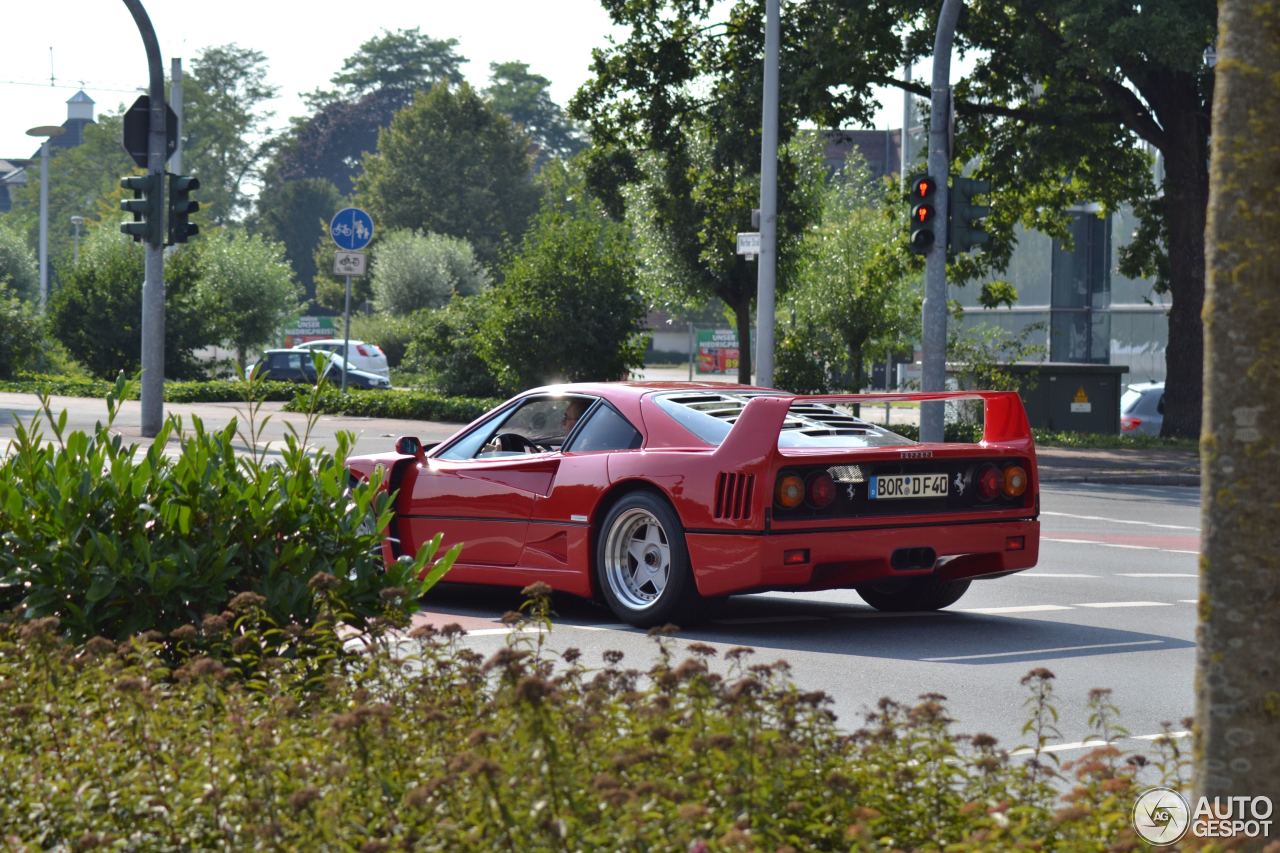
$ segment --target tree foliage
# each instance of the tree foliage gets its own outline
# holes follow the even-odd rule
[[[574,125],[565,115],[561,107],[552,100],[549,93],[550,81],[544,76],[530,73],[527,63],[515,61],[500,63],[490,63],[490,86],[484,90],[484,95],[495,110],[507,116],[529,136],[538,149],[538,161],[543,161],[548,156],[567,158],[582,150],[585,146]]]
[[[262,52],[229,44],[204,48],[193,59],[190,73],[184,82],[184,172],[198,177],[201,185],[198,192],[202,219],[219,224],[239,220],[249,207],[246,185],[256,180],[267,151],[263,138],[271,114],[263,105],[276,96],[278,90],[267,82],[267,60]]]
[[[466,84],[453,87],[441,84],[418,96],[410,106],[399,112],[381,135],[377,153],[365,160],[365,173],[357,180],[357,198],[382,229],[416,229],[464,238],[470,242],[483,263],[494,265],[505,243],[518,240],[537,205],[538,194],[531,178],[527,141],[507,118],[497,113]]]
[[[244,369],[248,349],[272,342],[290,317],[298,311],[298,291],[280,244],[229,230],[222,230],[201,241],[197,248],[198,282],[195,294],[208,322],[210,335],[217,341],[233,348],[236,352],[238,368]]]
[[[140,332],[143,271],[143,248],[118,232],[113,223],[92,229],[82,244],[80,263],[73,267],[49,300],[50,331],[92,375],[111,379],[121,372],[131,375],[140,369]],[[193,350],[213,342],[207,329],[206,318],[195,296],[197,275],[196,252],[180,251],[168,258],[165,265],[165,377],[179,379],[200,377],[202,369],[193,356]]]
[[[118,203],[122,195],[119,179],[135,171],[135,165],[121,145],[122,120],[120,115],[100,115],[97,122],[84,127],[82,144],[72,148],[51,148],[49,167],[48,232],[52,290],[73,258],[74,228],[70,217],[81,216],[87,221],[80,229],[82,237],[94,223],[101,222],[114,225],[123,219]],[[41,163],[38,159],[28,167],[28,183],[14,192],[14,207],[4,218],[26,237],[29,246],[37,245],[39,229],[39,195]]]
[[[876,262],[898,235],[896,223],[884,215],[885,196],[880,186],[870,181],[861,163],[852,163],[823,192],[822,222],[804,235],[794,283],[778,310],[785,329],[785,358],[779,358],[778,386],[797,390],[829,390],[840,385],[859,392],[863,386],[865,362],[900,349],[919,327],[919,291],[911,277],[893,273],[888,265]],[[813,378],[799,383],[808,388],[793,388],[783,364],[794,370],[803,364],[804,350],[823,370],[829,387],[818,389]]]
[[[342,206],[342,197],[332,182],[322,178],[304,178],[297,180],[277,182],[264,187],[257,201],[256,212],[251,224],[254,231],[283,246],[284,256],[294,272],[295,278],[304,289],[307,300],[314,297],[317,269],[315,256],[316,248],[328,238],[328,221]]]
[[[587,170],[592,186],[615,216],[623,212],[627,186],[639,187],[634,195],[669,261],[670,282],[687,296],[721,299],[735,314],[741,354],[739,380],[751,381],[751,313],[758,282],[754,265],[736,254],[736,232],[750,230],[750,210],[758,206],[763,35],[762,5],[749,2],[734,3],[724,24],[709,22],[710,3],[663,2],[642,4],[615,2],[606,4],[614,23],[631,29],[627,40],[595,54],[592,77],[570,104],[570,114],[588,125],[594,145],[587,153]],[[780,97],[778,187],[778,250],[784,272],[798,236],[816,213],[805,147],[788,144],[814,95],[787,83]],[[805,63],[790,49],[783,58],[782,80],[813,79]],[[805,37],[793,30],[807,14],[787,3],[791,22],[782,44],[795,45]],[[781,273],[777,279],[784,288],[789,278]]]
[[[444,235],[397,229],[379,240],[373,252],[371,282],[375,309],[392,314],[408,314],[421,309],[441,307],[456,295],[472,295],[488,285],[488,275],[476,260],[471,246],[464,240]]]
[[[494,288],[480,338],[480,352],[507,389],[513,390],[553,381],[619,380],[643,363],[644,342],[640,333],[646,307],[639,290],[634,247],[625,227],[609,219],[598,201],[586,196],[579,182],[578,192],[568,197],[553,189],[515,256],[504,269],[503,282]]]
[[[41,319],[36,313],[33,304],[18,297],[0,277],[0,378],[12,378],[19,370],[35,365],[44,346],[44,335]]]
[[[410,103],[415,94],[440,81],[456,84],[462,82],[461,66],[468,60],[456,52],[457,39],[433,39],[415,27],[392,31],[386,30],[361,44],[357,52],[345,60],[341,70],[331,78],[333,90],[318,90],[306,98],[312,107],[320,108],[336,102],[355,100],[376,91],[394,95],[402,107]]]
[[[13,229],[0,224],[0,286],[8,286],[9,295],[24,300],[34,300],[39,298],[39,274],[37,260],[23,236]]]

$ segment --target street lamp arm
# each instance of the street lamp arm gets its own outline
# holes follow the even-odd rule
[[[149,84],[150,94],[153,99],[158,97],[163,101],[164,79],[161,55],[156,35],[147,13],[139,0],[123,0],[134,19],[143,41],[149,68]]]

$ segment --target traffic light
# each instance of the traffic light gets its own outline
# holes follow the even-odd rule
[[[127,176],[120,179],[121,187],[133,191],[133,198],[120,200],[121,210],[133,214],[133,220],[124,222],[119,226],[122,232],[132,237],[135,242],[145,242],[157,247],[163,243],[163,176],[157,173],[151,173],[144,175]]]
[[[191,198],[191,193],[199,188],[198,178],[168,173],[169,189],[168,246],[186,242],[189,238],[198,234],[198,226],[189,222],[190,214],[199,210],[200,204]]]
[[[958,177],[953,180],[949,198],[949,242],[950,251],[956,253],[964,253],[975,247],[985,246],[990,240],[990,236],[984,229],[982,220],[991,213],[991,208],[986,205],[974,204],[974,196],[985,195],[990,192],[991,185],[989,181]]]
[[[937,241],[937,215],[935,205],[937,190],[936,181],[930,175],[916,177],[912,182],[911,195],[911,220],[909,234],[909,247],[912,252],[918,254],[927,254]]]

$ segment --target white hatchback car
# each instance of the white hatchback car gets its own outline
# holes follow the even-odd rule
[[[389,381],[389,365],[385,354],[378,345],[358,340],[352,339],[347,341],[349,348],[347,360],[357,369],[383,377]],[[293,349],[320,350],[340,354],[343,348],[344,340],[335,338],[309,341],[296,345]]]

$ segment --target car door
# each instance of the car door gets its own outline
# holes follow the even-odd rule
[[[462,542],[463,550],[449,577],[461,581],[482,579],[473,570],[515,567],[522,553],[535,503],[550,492],[562,459],[557,444],[550,443],[566,401],[562,398],[543,397],[526,400],[455,439],[426,460],[400,487],[409,495],[400,512],[402,536],[413,550],[440,532],[446,547]],[[525,440],[544,439],[549,442],[519,450],[504,449],[498,439],[509,434],[521,435]]]

